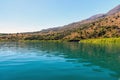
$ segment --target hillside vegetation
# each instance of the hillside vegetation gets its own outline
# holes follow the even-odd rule
[[[120,37],[120,5],[118,5],[118,6],[114,8],[107,13],[105,14],[101,14],[93,16],[85,20],[78,22],[77,22],[61,27],[52,28],[36,32],[24,33],[8,34],[4,35],[0,35],[0,40],[59,40],[74,41],[78,41],[83,39],[100,38],[109,38]]]

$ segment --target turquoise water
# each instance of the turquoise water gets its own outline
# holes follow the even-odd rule
[[[0,80],[120,80],[120,45],[111,44],[109,45],[99,45],[87,44],[73,43],[69,43],[45,42],[1,42],[0,45]]]

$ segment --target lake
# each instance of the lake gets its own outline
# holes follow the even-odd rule
[[[0,42],[0,80],[120,80],[120,45],[118,44],[105,44],[107,45],[99,44],[86,44],[78,43],[60,42]]]

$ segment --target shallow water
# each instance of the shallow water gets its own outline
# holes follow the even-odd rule
[[[0,80],[120,80],[120,45],[113,44],[99,45],[87,44],[73,43],[69,43],[45,42],[1,42],[0,45]]]

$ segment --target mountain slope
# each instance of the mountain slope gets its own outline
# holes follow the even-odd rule
[[[22,33],[14,34],[10,34],[3,38],[5,39],[8,40],[6,39],[15,40],[62,40],[75,41],[83,39],[94,38],[98,38],[115,37],[120,37],[120,5],[118,5],[118,6],[109,11],[108,13],[104,14],[98,14],[93,16],[89,18],[88,19],[73,23],[60,27],[46,29],[41,31],[28,33]],[[3,39],[2,36],[0,39]]]
[[[106,16],[105,14],[97,14],[93,16],[92,16],[86,20],[94,20],[100,18],[102,18]]]
[[[49,29],[45,29],[39,32],[47,32],[45,33],[49,32],[48,33],[52,31],[58,31],[67,29],[67,30],[75,28],[77,28],[81,25],[93,22],[101,18],[103,18],[110,15],[114,14],[120,11],[120,5],[117,6],[109,11],[105,14],[98,14],[94,15],[87,19],[77,22],[72,23],[64,26],[62,27],[51,28]]]
[[[107,15],[111,15],[120,11],[120,5],[117,6],[109,11],[107,14]]]

